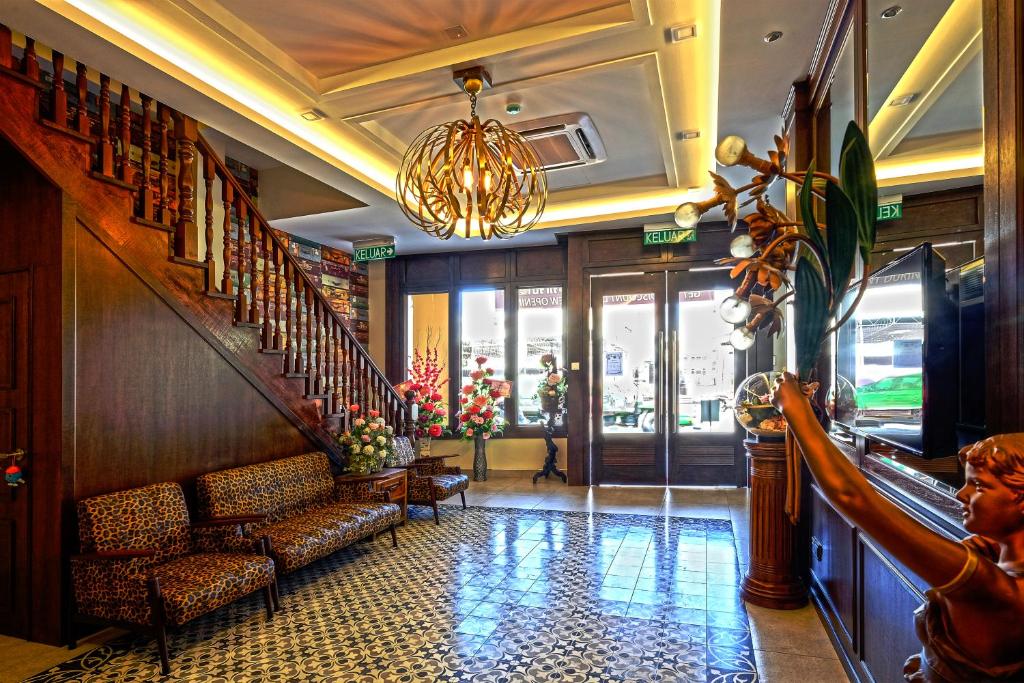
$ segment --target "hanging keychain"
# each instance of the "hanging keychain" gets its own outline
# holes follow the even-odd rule
[[[4,478],[7,485],[13,488],[20,486],[26,483],[21,467],[18,466],[18,461],[22,459],[25,454],[24,450],[18,449],[11,453],[5,454],[11,458],[11,464],[4,470]]]

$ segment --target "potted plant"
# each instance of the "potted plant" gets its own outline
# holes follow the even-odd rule
[[[505,424],[497,400],[508,394],[511,386],[511,382],[492,379],[493,369],[485,366],[488,359],[484,356],[478,356],[475,360],[477,368],[470,373],[471,383],[463,386],[459,400],[461,408],[458,417],[458,433],[462,439],[474,442],[474,481],[483,481],[487,479],[486,442],[493,436],[500,435]]]
[[[409,380],[400,386],[415,393],[414,400],[418,409],[415,431],[417,454],[420,458],[430,456],[431,439],[447,435],[448,410],[441,390],[448,382],[447,378],[441,379],[446,366],[439,361],[439,352],[436,344],[431,345],[429,341],[426,349],[422,354],[418,348],[414,350],[413,362],[409,370]]]
[[[359,404],[353,404],[348,407],[351,414],[351,429],[338,436],[338,440],[348,457],[347,471],[356,474],[368,474],[382,470],[384,463],[394,452],[394,427],[385,424],[384,418],[380,416],[379,411],[371,410],[365,415],[361,414]]]

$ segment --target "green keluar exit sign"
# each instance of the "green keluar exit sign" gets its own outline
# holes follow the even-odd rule
[[[393,258],[397,255],[394,244],[386,244],[384,245],[358,246],[354,247],[353,261],[361,262]]]
[[[644,232],[643,237],[643,246],[659,245],[683,243],[696,241],[696,228],[687,228],[685,229],[671,229],[649,230]]]
[[[897,220],[903,218],[902,201],[902,195],[894,197],[882,198],[877,207],[876,220],[883,221]]]

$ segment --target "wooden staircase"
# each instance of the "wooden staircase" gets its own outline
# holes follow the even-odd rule
[[[340,453],[330,432],[347,426],[349,404],[377,411],[399,432],[412,430],[411,407],[391,385],[259,211],[254,202],[201,133],[196,120],[77,62],[72,70],[64,56],[0,26],[0,133],[60,189],[125,263],[160,295],[186,313],[190,324],[219,345],[221,353],[300,428],[340,462]],[[218,238],[224,247],[215,253]]]

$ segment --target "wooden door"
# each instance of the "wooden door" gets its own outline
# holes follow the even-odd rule
[[[0,273],[0,454],[10,453],[19,448],[29,453],[20,464],[25,473],[26,480],[31,481],[29,431],[31,423],[29,413],[29,342],[30,282],[28,272]],[[0,596],[0,633],[25,638],[29,636],[29,537],[29,503],[31,482],[14,488],[0,483]],[[0,469],[6,469],[11,463],[10,457],[0,457]]]
[[[664,315],[665,277],[663,272],[649,275],[595,278],[592,287],[592,309],[594,314],[592,368],[594,383],[591,406],[593,441],[592,465],[595,484],[637,484],[662,486],[666,484],[664,398]]]
[[[669,274],[667,301],[667,358],[666,405],[668,432],[668,485],[743,485],[745,458],[741,446],[741,435],[732,411],[736,386],[744,378],[745,353],[735,352],[728,339],[735,325],[723,321],[719,311],[722,301],[734,293],[726,271],[682,271]]]

